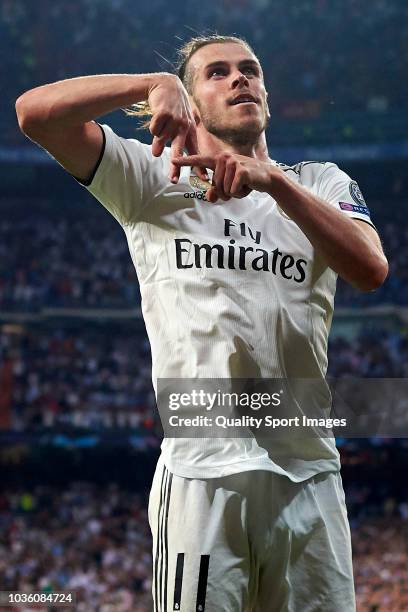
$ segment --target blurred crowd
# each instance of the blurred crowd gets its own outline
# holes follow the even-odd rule
[[[75,609],[79,612],[150,612],[152,608],[151,595],[151,570],[152,566],[151,535],[147,514],[147,496],[119,489],[114,483],[103,488],[84,482],[73,482],[63,490],[45,486],[23,489],[6,489],[0,495],[0,581],[3,590],[31,592],[35,591],[72,590],[76,592],[77,603]],[[354,524],[352,531],[356,592],[359,612],[400,612],[408,607],[408,514],[403,515],[398,509],[392,514],[384,513],[377,518]]]
[[[0,377],[3,369],[10,371],[9,422],[2,426],[17,431],[34,431],[46,428],[69,428],[98,430],[131,428],[146,433],[153,432],[156,410],[151,380],[151,361],[149,345],[144,332],[127,326],[110,327],[110,333],[106,334],[103,327],[89,324],[85,327],[27,328],[16,326],[0,331]],[[336,377],[347,376],[373,378],[408,377],[408,339],[400,333],[376,329],[372,332],[366,331],[352,340],[341,337],[334,338],[329,345],[329,376]],[[3,416],[6,405],[3,401]]]
[[[125,235],[119,225],[107,214],[98,215],[95,223],[94,214],[78,219],[63,218],[53,219],[48,213],[36,211],[35,215],[27,211],[21,220],[6,218],[0,219],[0,311],[34,312],[46,307],[105,308],[137,308],[140,304],[140,295],[136,274],[129,253]],[[389,277],[380,289],[372,293],[361,293],[339,279],[336,297],[336,306],[366,306],[380,304],[408,305],[408,229],[405,223],[389,221],[379,228],[390,266]]]
[[[172,71],[176,48],[195,34],[216,32],[244,36],[253,46],[263,66],[272,118],[271,129],[284,120],[334,118],[352,113],[363,113],[380,141],[388,136],[375,131],[381,117],[404,115],[408,105],[404,87],[408,55],[408,3],[397,0],[307,0],[285,3],[268,0],[175,1],[170,5],[162,0],[135,4],[129,0],[36,0],[2,0],[0,7],[0,38],[3,50],[0,74],[0,124],[2,145],[27,144],[17,126],[13,103],[23,91],[44,83],[85,74]],[[77,612],[151,612],[151,537],[147,514],[147,494],[131,492],[114,484],[103,487],[84,482],[73,482],[63,490],[44,485],[0,491],[0,590],[43,591],[70,589],[77,591]],[[157,415],[152,393],[150,348],[143,330],[92,322],[76,326],[7,326],[0,333],[0,413],[8,406],[8,421],[1,426],[21,433],[56,429],[97,430],[129,429],[152,433]],[[139,286],[123,232],[108,215],[76,219],[30,211],[27,205],[18,221],[4,214],[0,222],[0,311],[35,313],[45,308],[134,309],[140,306]],[[344,469],[353,473],[369,469],[376,476],[347,481],[346,496],[351,519],[358,612],[398,612],[408,609],[408,506],[405,493],[395,489],[396,467],[403,465],[381,439],[377,448],[354,442],[340,447]],[[408,336],[379,329],[349,338],[334,336],[329,345],[329,376],[408,377]],[[373,294],[358,293],[339,279],[335,306],[408,305],[408,225],[393,218],[378,226],[390,264],[390,278]],[[4,385],[7,370],[9,389]]]
[[[17,431],[57,427],[99,430],[106,428],[130,428],[147,432],[153,427],[152,419],[154,411],[153,392],[151,384],[151,362],[149,345],[145,334],[131,331],[127,327],[105,333],[104,328],[86,327],[75,329],[38,330],[32,329],[18,333],[0,333],[0,363],[10,364],[11,370],[10,394],[11,400],[10,428]]]
[[[408,336],[401,333],[382,330],[377,327],[370,330],[366,330],[350,340],[340,336],[329,339],[329,361],[328,374],[333,377],[350,376],[372,378],[404,378],[408,376]]]
[[[408,45],[408,7],[403,0],[373,0],[368,7],[364,0],[302,0],[286,3],[263,0],[225,0],[203,4],[200,0],[174,1],[170,11],[165,0],[135,4],[129,0],[80,0],[71,4],[60,0],[43,0],[33,3],[22,0],[3,0],[0,6],[0,35],[5,51],[0,79],[0,88],[3,92],[5,137],[9,143],[23,141],[17,129],[13,110],[15,99],[25,90],[44,83],[85,74],[130,73],[173,70],[175,50],[182,42],[199,33],[218,33],[242,35],[253,45],[264,67],[265,79],[270,93],[269,102],[273,118],[314,117],[329,113],[357,111],[380,114],[395,111],[400,114],[408,106],[404,90]]]
[[[383,285],[373,293],[364,293],[354,290],[351,286],[340,279],[338,281],[336,296],[336,306],[372,306],[376,304],[387,304],[408,305],[408,226],[405,220],[392,222],[386,219],[384,223],[377,223],[377,228],[380,234],[383,247],[389,263],[389,276]],[[399,213],[404,211],[405,204],[401,204]],[[388,214],[394,214],[391,208]]]
[[[408,520],[406,515],[405,518],[384,518],[363,523],[352,531],[353,547],[353,561],[358,612],[402,612],[408,608]]]
[[[147,503],[145,496],[124,491],[114,484],[101,488],[89,483],[73,483],[63,491],[44,486],[24,491],[4,491],[0,495],[0,580],[3,590],[28,592],[39,591],[48,592],[64,590],[76,592],[76,612],[151,612],[151,537],[147,514]]]
[[[91,217],[86,220],[61,219],[57,222],[38,213],[34,216],[28,213],[27,218],[19,222],[6,219],[0,222],[0,310],[35,311],[43,307],[83,307],[87,308],[120,307],[136,308],[140,302],[137,278],[129,253],[125,235],[119,225],[103,215],[96,224]]]

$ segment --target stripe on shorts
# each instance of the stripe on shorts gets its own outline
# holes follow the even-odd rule
[[[171,473],[166,470],[168,475],[168,486],[166,496],[167,497],[165,510],[164,529],[164,538],[165,556],[164,569],[165,567],[164,588],[164,603],[163,612],[167,612],[167,595],[168,573],[168,519],[170,499],[172,480],[173,477]]]
[[[210,555],[201,555],[200,564],[198,585],[196,605],[196,612],[204,612],[205,610],[206,593],[207,589],[208,573]]]
[[[154,589],[155,597],[154,612],[167,612],[167,591],[168,569],[168,518],[171,488],[172,484],[172,475],[164,465],[162,475],[160,490],[160,499],[157,518],[156,550],[154,572]]]
[[[182,587],[184,564],[184,553],[178,553],[177,558],[174,593],[173,604],[173,611],[179,611],[181,608],[181,599]]]

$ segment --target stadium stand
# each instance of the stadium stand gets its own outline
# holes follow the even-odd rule
[[[11,211],[0,222],[0,309],[4,311],[35,312],[47,307],[84,308],[137,308],[140,304],[140,297],[135,270],[130,257],[125,237],[119,225],[95,204],[91,211],[83,210],[74,217],[71,210],[66,209],[57,216],[50,214],[59,205],[52,200],[40,211],[27,210],[27,206],[9,201],[3,205]],[[361,307],[381,304],[408,305],[408,230],[405,224],[393,217],[394,206],[382,201],[375,209],[386,210],[388,215],[383,212],[377,224],[390,265],[389,277],[380,289],[372,293],[360,293],[339,279],[335,305],[346,307]],[[405,201],[400,201],[397,206],[404,209]]]
[[[271,113],[268,141],[277,160],[292,163],[301,159],[332,159],[358,180],[381,235],[390,265],[389,278],[376,293],[360,293],[339,279],[329,351],[329,375],[338,378],[408,378],[408,304],[407,153],[408,115],[405,89],[408,30],[408,5],[402,0],[372,0],[369,7],[361,0],[298,0],[289,4],[264,0],[221,0],[215,3],[173,1],[170,12],[164,0],[136,3],[126,0],[36,1],[4,0],[0,4],[0,39],[5,52],[2,56],[0,114],[0,378],[0,590],[50,591],[68,587],[77,590],[77,612],[151,612],[151,538],[147,514],[148,494],[162,434],[153,397],[149,343],[140,317],[140,297],[137,279],[122,230],[55,162],[25,139],[17,127],[13,103],[23,91],[41,84],[84,74],[171,71],[177,45],[195,33],[216,32],[243,35],[253,45],[264,68]],[[358,612],[399,612],[408,609],[408,501],[406,489],[407,438],[367,437],[363,439],[338,438],[346,497],[352,531]],[[105,119],[119,134],[149,141],[149,136],[119,110]]]
[[[253,44],[265,68],[265,79],[269,87],[274,139],[283,142],[296,142],[300,137],[312,141],[345,142],[400,138],[407,101],[402,88],[395,85],[404,82],[407,32],[407,6],[403,0],[372,0],[369,12],[364,3],[357,0],[302,0],[295,3],[275,4],[273,11],[266,0],[210,3],[204,6],[197,0],[174,2],[170,13],[164,0],[139,4],[136,10],[131,0],[83,0],[73,3],[57,1],[50,6],[47,0],[41,0],[34,5],[21,0],[5,0],[0,6],[0,33],[4,47],[14,49],[5,56],[0,86],[9,96],[3,100],[2,131],[9,144],[23,142],[23,138],[14,128],[13,101],[25,90],[38,84],[38,77],[44,83],[83,74],[147,72],[172,69],[175,48],[181,40],[202,31],[237,32]],[[375,41],[367,54],[367,41]]]

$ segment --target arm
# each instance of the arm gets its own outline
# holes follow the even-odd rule
[[[351,284],[362,291],[371,291],[382,285],[388,273],[388,263],[383,251],[379,237],[375,229],[365,222],[347,217],[326,202],[312,194],[308,190],[292,181],[282,172],[279,176],[274,173],[272,177],[269,192],[276,200],[281,208],[295,221],[330,267]]]
[[[302,230],[316,250],[331,268],[349,283],[362,291],[369,291],[378,288],[384,281],[388,273],[388,263],[383,251],[377,232],[367,223],[349,217],[337,210],[327,202],[311,193],[308,189],[291,181],[281,169],[263,161],[236,154],[222,153],[214,157],[196,155],[172,159],[178,166],[198,164],[214,170],[213,185],[206,193],[208,202],[215,202],[219,197],[225,200],[235,197],[241,198],[246,196],[253,190],[269,193],[283,210]]]
[[[152,152],[156,156],[161,155],[167,141],[172,140],[172,154],[182,155],[184,145],[189,150],[197,152],[197,145],[194,122],[186,91],[177,76],[164,73],[141,75],[107,75],[87,76],[64,80],[35,88],[21,95],[16,102],[16,111],[20,128],[25,135],[48,151],[66,170],[83,181],[88,179],[96,165],[101,153],[103,142],[103,133],[94,120],[95,118],[120,108],[143,101],[148,100],[153,113],[150,129],[153,136]],[[173,177],[180,171],[173,168],[171,173]]]

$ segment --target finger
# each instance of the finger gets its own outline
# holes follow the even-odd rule
[[[183,156],[183,151],[185,140],[185,133],[179,133],[173,140],[171,146],[170,170],[169,175],[171,182],[176,183],[178,182],[180,175],[181,166],[176,165],[172,162],[173,158],[179,158]]]
[[[186,138],[185,145],[188,155],[198,154],[198,143],[195,123],[193,123],[188,131]],[[193,166],[194,171],[198,177],[205,181],[209,181],[209,177],[205,166]]]
[[[205,196],[208,202],[215,203],[219,198],[217,191],[215,187],[211,187],[206,191],[206,195]]]
[[[233,180],[230,191],[233,197],[240,198],[246,197],[252,190],[246,183],[247,177],[245,173],[237,171]]]
[[[194,121],[188,131],[186,136],[185,145],[188,155],[194,155],[199,153],[197,135],[196,129]]]
[[[209,168],[213,170],[215,169],[216,162],[215,162],[214,158],[200,155],[190,155],[192,156],[187,156],[175,158],[172,159],[172,163],[182,166],[189,166],[193,167],[198,165],[203,168]]]
[[[252,189],[246,186],[244,186],[241,190],[239,197],[242,198],[247,196],[251,193]]]
[[[158,157],[162,154],[166,144],[168,137],[166,136],[156,136],[153,138],[152,145],[152,154],[157,157]]]
[[[202,180],[207,183],[209,183],[210,179],[206,169],[202,167],[197,166],[193,166],[192,168],[195,174]]]
[[[213,184],[215,187],[220,198],[225,201],[229,199],[229,196],[226,195],[224,191],[224,178],[226,167],[226,159],[222,156],[217,159],[217,162],[213,177]]]
[[[156,134],[152,144],[152,151],[153,155],[158,156],[162,154],[167,142],[173,140],[181,130],[179,128],[177,121],[171,117],[166,117],[166,120],[162,127],[160,134]]]
[[[223,189],[225,194],[230,197],[232,196],[231,192],[231,188],[236,171],[237,165],[235,161],[230,161],[232,162],[227,162],[224,177]]]
[[[166,123],[168,121],[169,117],[163,114],[159,113],[159,114],[154,115],[151,120],[149,126],[149,130],[153,136],[160,136],[162,131],[163,130]]]

